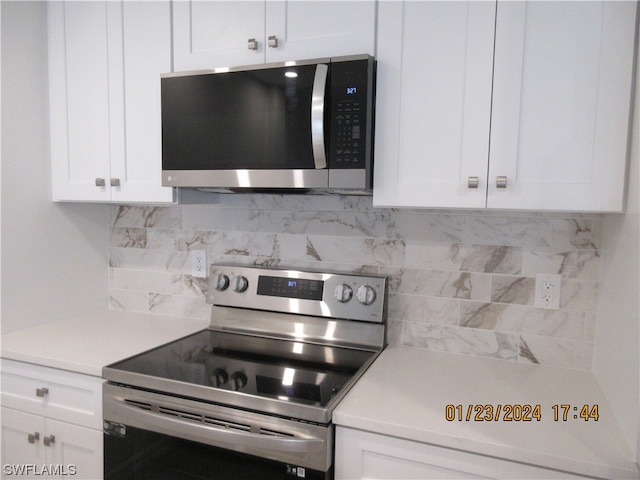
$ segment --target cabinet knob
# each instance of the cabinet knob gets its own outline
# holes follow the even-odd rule
[[[473,189],[478,188],[479,184],[479,177],[475,176],[472,176],[468,177],[468,188]]]
[[[48,388],[44,387],[40,388],[37,388],[36,391],[36,395],[39,397],[43,397],[47,395],[48,395],[49,391]]]
[[[507,176],[497,176],[496,179],[496,188],[507,188]]]
[[[251,38],[249,39],[248,40],[248,49],[251,50],[257,50],[258,46],[258,43],[256,39],[255,38]]]
[[[278,44],[278,41],[277,36],[273,35],[275,36],[269,36],[268,39],[268,46],[271,48],[277,48]]]
[[[95,181],[95,185],[99,187],[104,187],[106,184],[106,182],[104,178],[96,178]]]
[[[38,442],[40,437],[39,432],[36,432],[32,434],[28,434],[28,442],[32,444],[34,444],[37,440]]]
[[[50,435],[45,437],[44,436],[43,442],[45,446],[51,446],[51,444],[55,443],[55,437],[54,435]]]
[[[110,180],[110,185],[113,187],[119,187],[120,185],[120,179],[118,178],[113,178],[113,176]]]

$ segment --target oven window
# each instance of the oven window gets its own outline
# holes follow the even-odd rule
[[[321,472],[219,448],[127,426],[126,436],[104,435],[104,480],[111,480],[206,480],[256,479],[267,480],[321,479],[326,480],[333,478],[333,472]]]

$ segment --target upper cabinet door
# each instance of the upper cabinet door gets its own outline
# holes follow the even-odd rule
[[[174,72],[251,64],[264,63],[265,47],[265,1],[192,1],[173,1],[174,55]],[[249,49],[251,39],[255,40],[255,49]]]
[[[534,2],[499,2],[497,12],[492,121],[490,146],[488,206],[498,208],[554,210],[620,211],[623,207],[633,61],[636,2]],[[497,176],[506,177],[506,188],[496,188]]]
[[[162,149],[160,75],[171,71],[171,9],[169,1],[140,2],[127,1],[120,3],[110,2],[109,7],[113,16],[112,23],[114,35],[110,38],[112,51],[120,52],[120,57],[110,64],[114,96],[117,100],[111,104],[112,122],[112,131],[119,135],[112,140],[111,178],[120,179],[120,187],[112,188],[112,202],[137,202],[170,203],[173,199],[173,188],[162,186]]]
[[[54,200],[108,201],[110,197],[109,188],[96,186],[96,179],[102,179],[108,186],[110,173],[110,140],[108,39],[106,2],[49,2],[48,7],[48,18],[50,129],[52,172],[52,194]]]
[[[174,40],[174,71],[184,71],[257,64],[272,62],[365,53],[374,54],[376,6],[375,0],[338,1],[277,0],[257,1],[173,1]]]
[[[266,62],[272,62],[357,54],[375,55],[376,4],[375,0],[335,1],[266,0]],[[269,46],[269,37],[275,37],[278,46]]]
[[[375,206],[439,207],[481,208],[485,207],[490,114],[494,32],[496,2],[418,2],[380,2],[378,26],[376,134],[373,202]]]
[[[160,74],[171,70],[171,17],[170,2],[68,2],[49,2],[48,9],[50,118],[53,200],[78,201],[168,203],[173,202],[173,189],[161,186]]]

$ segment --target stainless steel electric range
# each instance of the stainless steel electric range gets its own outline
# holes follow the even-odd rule
[[[386,279],[382,276],[315,272],[213,264],[210,268],[207,301],[212,304],[210,328],[103,368],[103,378],[107,380],[103,393],[105,479],[241,479],[333,478],[333,428],[331,420],[333,409],[386,345]]]

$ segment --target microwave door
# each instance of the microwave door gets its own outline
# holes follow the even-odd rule
[[[327,188],[328,182],[324,119],[326,111],[325,99],[328,77],[328,65],[312,64],[195,75],[169,75],[162,80],[163,185],[229,189],[298,188]]]

